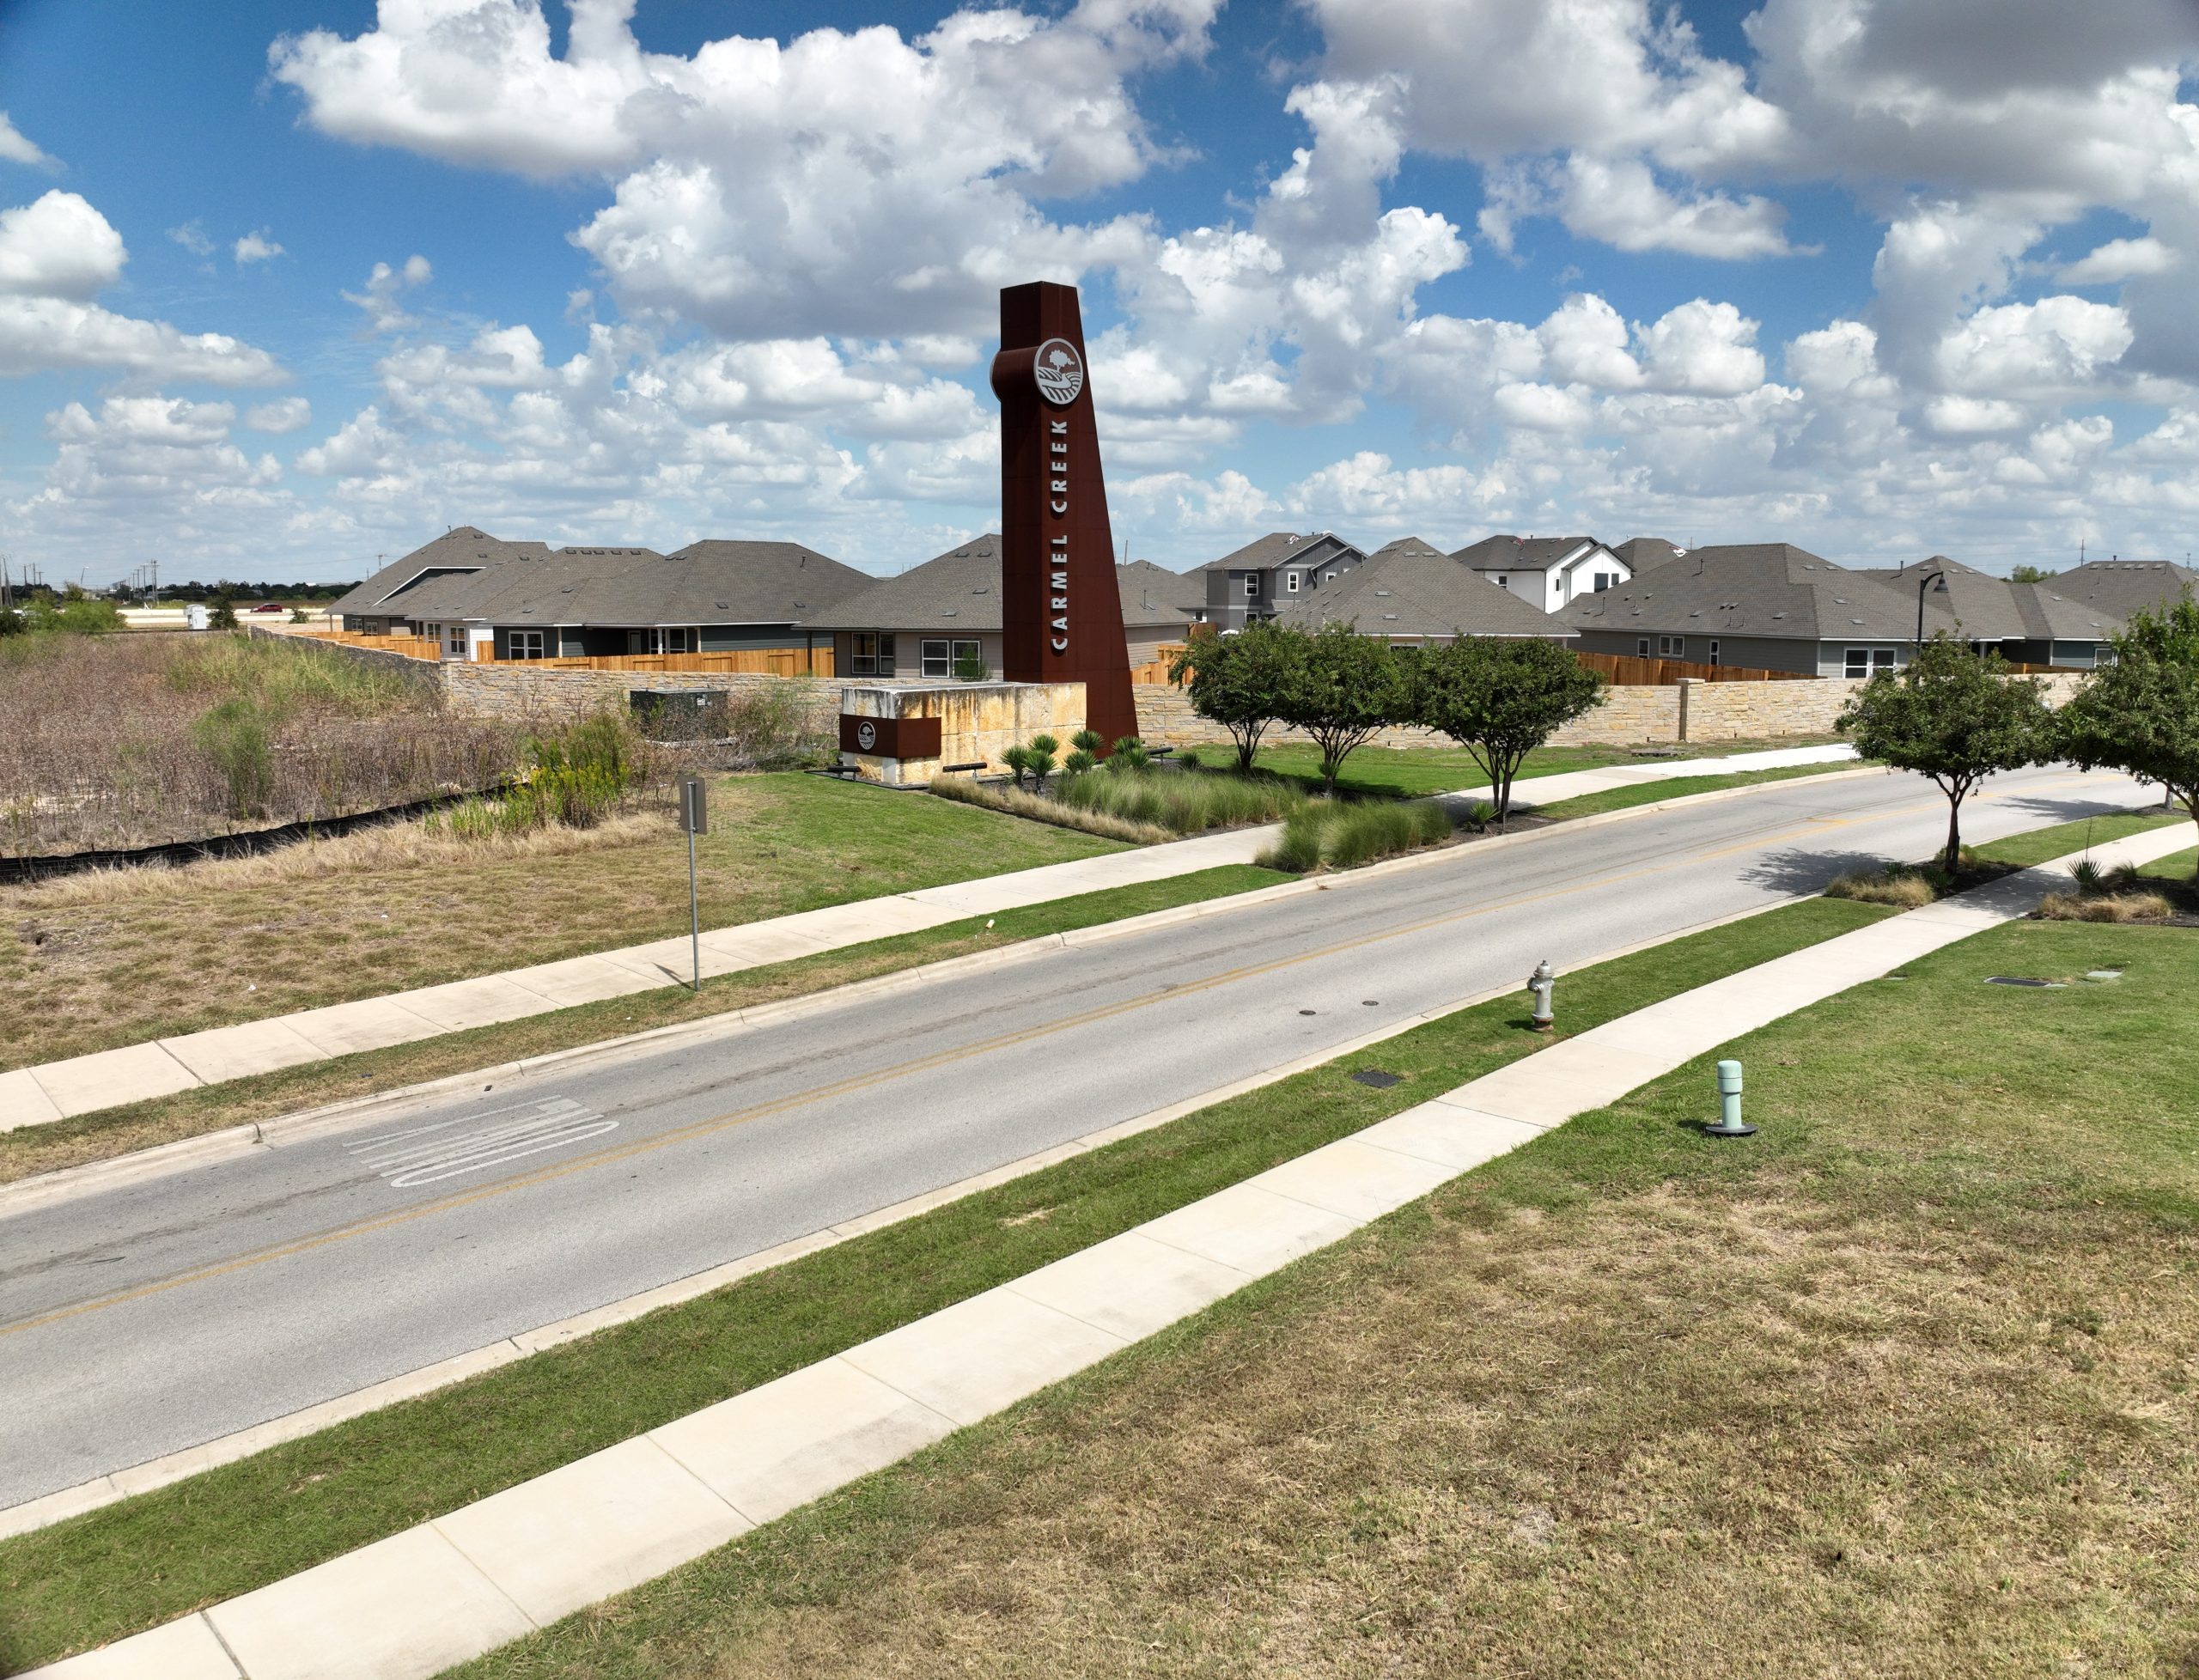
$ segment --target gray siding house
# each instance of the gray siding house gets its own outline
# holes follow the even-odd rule
[[[2108,639],[2123,628],[2123,618],[2066,593],[2061,578],[2038,583],[2018,583],[1940,555],[1897,569],[1857,571],[1889,586],[1911,603],[1921,596],[1927,608],[1928,636],[1934,624],[1946,624],[1952,633],[1981,650],[1993,649],[2013,662],[2089,668],[2099,662]]]
[[[1367,562],[1363,551],[1330,533],[1272,533],[1198,569],[1206,587],[1203,600],[1197,610],[1198,620],[1225,632],[1242,629],[1246,623],[1274,616],[1290,604],[1337,581]]]

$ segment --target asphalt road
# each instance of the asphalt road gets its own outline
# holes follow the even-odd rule
[[[1775,783],[1742,797],[1547,837],[1483,854],[1470,845],[1427,865],[1066,950],[608,1064],[551,1070],[417,1114],[0,1217],[0,1507],[130,1466],[763,1249],[1523,977],[1544,956],[1563,973],[1611,951],[1818,886],[1862,856],[1928,856],[1945,834],[1944,800],[1913,776]],[[1977,841],[2155,799],[2121,776],[2048,769],[2000,778],[1967,809],[1965,835]]]

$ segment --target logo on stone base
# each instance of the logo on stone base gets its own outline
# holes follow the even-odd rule
[[[1040,344],[1035,356],[1035,380],[1040,394],[1046,402],[1059,408],[1072,405],[1081,392],[1085,377],[1083,366],[1077,350],[1065,338],[1050,338]]]
[[[877,741],[877,731],[874,724],[867,721],[859,725],[856,733],[856,738],[861,749],[867,752],[874,748]]]

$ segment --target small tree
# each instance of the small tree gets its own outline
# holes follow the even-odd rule
[[[1944,867],[1952,877],[1960,864],[1959,808],[1965,797],[1992,774],[2044,761],[2055,752],[2054,721],[2038,681],[2013,678],[1997,652],[1981,656],[1941,631],[1922,646],[1907,668],[1873,675],[1841,714],[1835,727],[1852,735],[1858,755],[1923,775],[1940,788],[1951,804]]]
[[[209,621],[210,628],[219,630],[236,630],[239,626],[232,597],[228,593],[221,593],[215,596]]]
[[[978,646],[966,645],[953,662],[953,673],[956,680],[965,683],[977,683],[987,680],[990,673]]]
[[[1449,644],[1424,650],[1417,663],[1414,712],[1418,721],[1454,740],[1469,752],[1487,777],[1494,795],[1494,819],[1500,824],[1508,819],[1514,778],[1526,757],[1564,724],[1605,703],[1603,679],[1559,643],[1544,638],[1517,639],[1469,636],[1460,633]]]
[[[1345,758],[1385,728],[1412,718],[1412,696],[1406,666],[1385,640],[1362,636],[1345,624],[1331,624],[1312,635],[1288,628],[1276,632],[1300,642],[1276,713],[1279,721],[1304,730],[1321,750],[1321,773],[1327,791],[1332,795]]]
[[[2164,610],[2142,610],[2132,615],[2123,635],[2111,639],[2116,660],[2095,671],[2056,717],[2059,752],[2086,768],[2112,766],[2159,784],[2193,818],[2199,819],[2199,605],[2189,594]]]
[[[1229,636],[1204,636],[1179,652],[1170,664],[1171,680],[1185,685],[1193,709],[1200,715],[1223,726],[1235,746],[1240,771],[1250,771],[1262,736],[1275,721],[1302,658],[1307,637],[1301,633],[1261,622]]]

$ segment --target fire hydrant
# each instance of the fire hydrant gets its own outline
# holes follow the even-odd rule
[[[1532,1008],[1532,1024],[1534,1031],[1546,1032],[1552,1031],[1554,1025],[1552,1001],[1555,972],[1547,959],[1540,960],[1526,984],[1534,1001]]]

